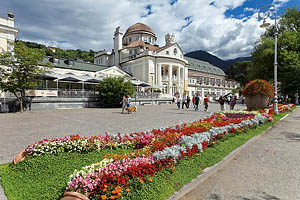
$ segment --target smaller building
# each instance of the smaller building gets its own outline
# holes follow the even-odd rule
[[[213,98],[228,94],[232,92],[232,89],[236,88],[240,84],[233,80],[228,80],[223,70],[210,64],[210,63],[203,61],[187,57],[184,58],[188,61],[188,96],[192,96],[198,93],[202,99],[207,95]]]

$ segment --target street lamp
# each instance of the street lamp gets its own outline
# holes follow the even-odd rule
[[[275,38],[274,60],[274,97],[273,108],[275,115],[278,115],[278,105],[277,86],[277,64],[278,66],[277,59],[277,39],[278,35],[277,20],[277,13],[276,6],[272,4],[268,4],[261,8],[258,13],[258,17],[259,19],[263,19],[263,24],[259,26],[263,28],[266,27],[267,27],[271,24],[270,23],[266,23],[266,19],[271,15],[271,11],[269,9],[265,11],[262,11],[267,7],[272,7],[274,8],[275,20]]]

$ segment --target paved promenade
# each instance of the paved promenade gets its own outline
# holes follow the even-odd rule
[[[190,184],[180,193],[172,199],[189,200],[300,200],[300,110],[298,107],[294,112],[263,134],[257,137],[238,151],[232,155],[229,159],[200,176]]]
[[[203,111],[203,105],[200,106],[200,110],[196,112],[192,109],[186,110],[177,110],[176,104],[170,105],[138,106],[138,112],[131,114],[121,114],[121,109],[75,109],[34,111],[19,113],[0,114],[0,164],[10,162],[17,153],[24,150],[26,146],[32,143],[46,138],[49,139],[56,137],[60,137],[67,136],[71,134],[78,134],[82,136],[90,136],[102,134],[106,132],[115,133],[131,133],[135,131],[142,131],[149,130],[156,128],[171,126],[183,122],[189,122],[197,120],[209,114]],[[208,111],[219,111],[220,105],[211,103],[209,107]],[[238,104],[235,109],[246,109]]]

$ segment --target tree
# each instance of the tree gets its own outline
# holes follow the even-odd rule
[[[120,101],[121,101],[123,96],[126,95],[132,96],[133,95],[135,90],[134,87],[130,81],[125,81],[124,77],[109,77],[102,79],[96,88],[99,93],[100,101],[100,103],[106,107],[119,107],[121,106]]]
[[[242,87],[246,85],[249,81],[248,73],[250,68],[252,64],[251,61],[241,61],[243,62],[238,62],[232,65],[228,68],[226,73],[228,77],[228,79],[232,79],[238,81],[241,85]]]
[[[292,94],[296,93],[300,88],[300,19],[300,11],[295,8],[288,8],[282,16],[279,22],[278,27],[278,49],[277,47],[278,55],[278,80],[281,84],[281,92],[285,94]],[[261,37],[261,41],[256,45],[252,54],[253,62],[252,66],[249,71],[249,75],[250,79],[254,79],[258,78],[267,80],[273,83],[274,77],[274,37],[275,29],[274,25],[269,28],[266,31]]]
[[[13,93],[16,97],[20,105],[21,112],[23,112],[23,101],[26,94],[26,90],[31,89],[36,83],[36,81],[40,76],[44,69],[38,66],[38,62],[42,60],[44,56],[44,51],[37,49],[31,49],[27,47],[22,43],[16,42],[15,44],[14,53],[6,52],[1,52],[0,57],[0,65],[3,65],[0,68],[0,89],[4,91]]]

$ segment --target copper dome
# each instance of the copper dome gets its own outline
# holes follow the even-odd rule
[[[127,29],[125,34],[124,36],[134,33],[141,32],[141,31],[143,32],[147,32],[149,33],[155,37],[156,37],[154,33],[150,27],[142,23],[137,23],[131,26]]]

